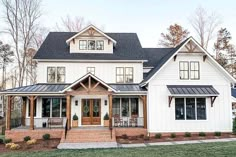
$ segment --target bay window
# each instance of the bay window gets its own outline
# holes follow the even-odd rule
[[[66,117],[66,99],[64,98],[42,98],[42,117]]]

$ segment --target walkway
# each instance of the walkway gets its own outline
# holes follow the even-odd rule
[[[58,149],[86,149],[93,148],[91,149],[106,148],[125,148],[142,147],[152,146],[161,145],[170,145],[187,144],[193,144],[202,143],[219,142],[225,142],[236,141],[236,138],[226,138],[224,139],[212,139],[200,140],[182,141],[177,141],[163,142],[149,143],[131,144],[119,144],[115,142],[100,142],[82,143],[61,143],[58,145]]]

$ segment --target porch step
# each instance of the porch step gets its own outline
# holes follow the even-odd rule
[[[95,130],[97,129],[89,130],[80,130],[72,129],[67,132],[66,139],[65,138],[65,133],[64,131],[61,139],[61,143],[76,143],[93,142],[114,142],[116,141],[115,130],[112,130],[112,132],[108,129],[102,129]]]

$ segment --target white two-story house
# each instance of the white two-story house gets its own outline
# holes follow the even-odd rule
[[[116,134],[133,133],[141,128],[148,134],[156,133],[207,132],[221,131],[222,132],[231,132],[232,125],[231,90],[231,85],[235,83],[235,79],[230,75],[191,37],[187,39],[175,48],[142,48],[140,42],[136,33],[107,33],[100,30],[91,24],[80,32],[51,32],[47,37],[34,57],[38,64],[37,71],[37,84],[10,89],[1,92],[8,96],[8,108],[12,106],[13,99],[16,95],[22,97],[22,125],[33,131],[49,125],[49,120],[55,120],[55,123],[62,119],[63,121],[62,127],[66,127],[67,131],[71,129],[74,115],[78,116],[78,128],[88,127],[101,127],[105,125],[103,119],[107,113],[109,116],[109,128],[117,131]],[[13,137],[10,122],[11,113],[9,109],[7,115],[7,129],[6,136]],[[17,134],[20,130],[14,129],[14,134]]]

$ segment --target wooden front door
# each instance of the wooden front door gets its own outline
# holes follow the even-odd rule
[[[82,125],[101,125],[101,99],[82,99],[82,110],[81,108],[82,114]]]

